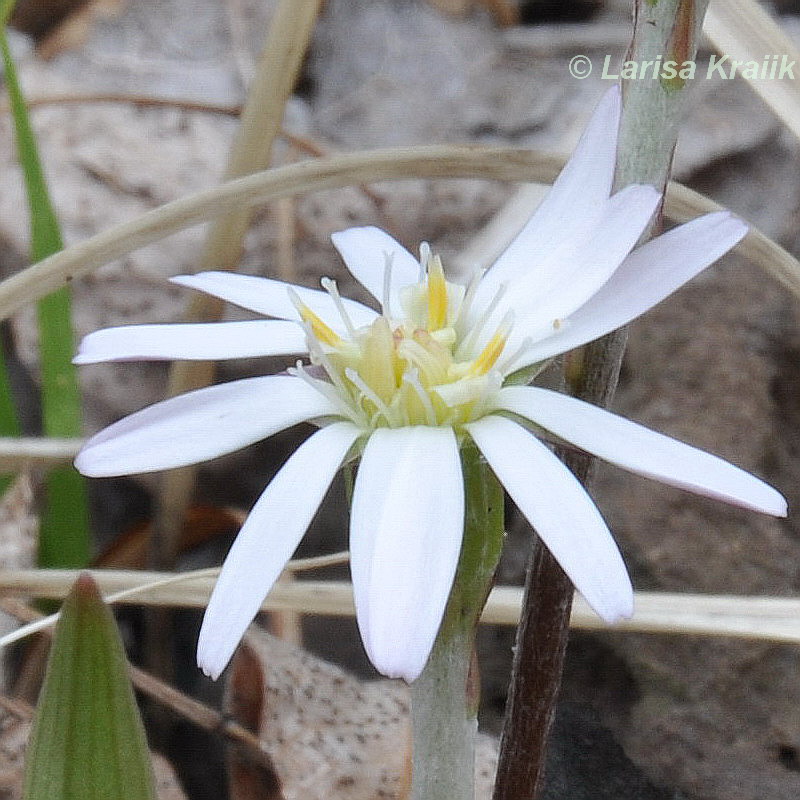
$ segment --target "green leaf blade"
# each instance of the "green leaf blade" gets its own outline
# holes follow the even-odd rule
[[[49,437],[80,437],[82,429],[82,406],[76,370],[72,362],[74,347],[69,288],[64,288],[40,300],[37,308],[39,333],[42,393],[43,433]],[[16,147],[25,182],[31,223],[31,257],[36,262],[64,248],[59,224],[51,200],[34,133],[32,128],[3,25],[0,29],[0,47],[15,130]],[[47,507],[40,526],[39,565],[46,567],[86,566],[90,556],[88,503],[83,479],[73,469],[74,477],[66,478],[64,469],[47,476]],[[14,408],[7,379],[0,377],[0,415]],[[0,19],[4,22],[14,3],[4,2],[0,7]],[[0,420],[0,428],[13,428],[12,422],[5,422],[3,416]]]
[[[156,800],[151,760],[144,730],[127,673],[127,663],[121,641],[111,612],[103,602],[93,579],[86,573],[79,577],[66,601],[57,627],[28,750],[23,797],[28,800]]]

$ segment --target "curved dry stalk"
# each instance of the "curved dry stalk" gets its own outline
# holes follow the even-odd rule
[[[284,197],[367,182],[416,178],[448,178],[457,177],[509,181],[527,180],[551,182],[564,162],[564,158],[512,148],[478,148],[451,146],[434,146],[421,148],[396,148],[344,155],[304,162],[256,173],[171,202],[83,241],[20,272],[0,283],[0,318],[5,318],[32,301],[107,263],[183,229],[206,222],[228,212]]]
[[[593,613],[578,594],[575,599],[571,622],[574,628],[620,632],[684,634],[719,636],[800,644],[800,598],[767,596],[735,596],[679,593],[637,592],[635,596],[635,615],[610,627]],[[218,573],[218,568],[180,574],[118,570],[92,570],[91,574],[101,588],[107,602],[141,605],[161,605],[202,608],[206,605]],[[262,605],[264,611],[289,611],[330,616],[353,616],[352,584],[341,581],[299,581],[286,584],[277,583]],[[33,570],[0,571],[0,593],[56,599],[65,597],[79,573],[74,570]],[[481,620],[484,624],[517,625],[522,591],[519,587],[496,587],[491,593]],[[8,637],[2,637],[0,646],[7,644]]]
[[[800,299],[800,262],[786,250],[753,226],[735,251],[762,269],[792,294]],[[672,182],[668,185],[665,200],[665,216],[674,221],[681,222],[687,221],[701,214],[718,211],[723,208],[709,198],[677,182]]]
[[[169,203],[76,244],[0,282],[0,318],[6,318],[31,302],[103,265],[185,228],[205,222],[230,210],[266,202],[274,199],[368,182],[405,179],[470,178],[511,182],[552,182],[566,160],[563,156],[521,149],[451,146],[430,146],[411,148],[394,148],[318,159],[260,172]],[[782,283],[790,291],[800,298],[800,262],[755,228],[739,246],[739,251]],[[665,211],[670,218],[680,220],[721,208],[716,203],[678,184],[671,184],[667,193]]]

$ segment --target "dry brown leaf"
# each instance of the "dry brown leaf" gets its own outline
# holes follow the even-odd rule
[[[206,505],[195,505],[190,508],[186,516],[178,545],[178,552],[183,553],[220,536],[231,536],[237,533],[246,516],[245,512],[230,508],[223,508]],[[142,569],[146,568],[152,530],[152,523],[148,521],[133,526],[122,532],[95,560],[95,566],[110,569]]]
[[[36,40],[39,57],[50,59],[65,51],[78,48],[85,43],[92,31],[97,19],[115,16],[122,12],[125,0],[20,0],[15,6],[11,21],[13,26],[19,30],[32,36]]]
[[[363,681],[252,625],[234,661],[226,698],[226,710],[242,722],[255,728],[274,764],[284,800],[401,800],[409,796],[411,747],[408,686],[398,681]],[[490,798],[496,765],[497,741],[481,734],[476,745],[476,799]],[[234,800],[249,800],[248,795],[234,796]]]
[[[61,24],[68,17],[76,13],[89,4],[89,0],[19,0],[15,4],[10,20],[12,26],[18,30],[38,39],[46,35]]]
[[[509,27],[519,23],[519,10],[517,5],[507,0],[480,0],[480,4],[484,6],[492,15],[496,24],[501,27]],[[476,4],[475,0],[428,0],[431,5],[443,14],[458,18],[462,18],[468,15]]]

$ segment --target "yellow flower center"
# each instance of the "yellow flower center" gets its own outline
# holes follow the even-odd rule
[[[333,281],[322,282],[336,303],[349,334],[342,337],[298,298],[294,299],[306,328],[311,362],[324,369],[330,382],[325,394],[336,397],[351,418],[367,428],[420,425],[457,427],[474,420],[486,413],[488,402],[502,383],[502,372],[497,368],[510,331],[510,319],[505,319],[476,357],[465,357],[462,352],[479,331],[464,331],[464,317],[469,303],[463,286],[445,280],[440,258],[423,247],[425,272],[418,284],[407,287],[401,292],[402,317],[397,318],[381,315],[368,326],[356,329],[351,325]],[[319,383],[298,368],[297,374]]]

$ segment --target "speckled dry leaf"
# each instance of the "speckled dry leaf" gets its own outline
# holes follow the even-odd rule
[[[409,796],[411,747],[408,690],[404,683],[387,681],[364,681],[252,626],[234,662],[226,699],[226,710],[247,725],[256,728],[274,764],[284,800],[400,800]],[[476,749],[476,799],[490,798],[496,765],[497,741],[480,735]]]
[[[31,724],[32,709],[24,704],[8,700],[9,708],[4,702],[0,708],[0,796],[5,800],[22,800],[22,785],[25,751]],[[177,778],[168,762],[158,754],[153,754],[153,762],[158,800],[186,800]]]

